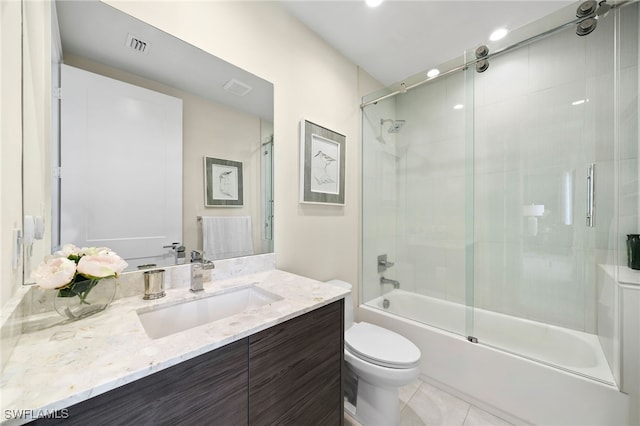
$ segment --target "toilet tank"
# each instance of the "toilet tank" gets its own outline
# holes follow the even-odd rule
[[[344,304],[345,314],[345,330],[348,330],[352,326],[354,319],[354,314],[353,299],[351,291],[353,286],[349,283],[339,280],[330,280],[325,282],[339,287],[346,289],[351,292],[345,296]]]

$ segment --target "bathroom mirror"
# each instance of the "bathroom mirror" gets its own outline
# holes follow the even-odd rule
[[[203,248],[201,218],[207,216],[223,217],[242,216],[249,218],[252,230],[253,254],[273,252],[272,229],[272,214],[273,84],[99,1],[58,0],[54,3],[51,11],[52,55],[52,91],[55,96],[58,83],[58,73],[68,67],[178,99],[182,104],[182,172],[177,175],[181,198],[174,209],[181,218],[177,237],[171,237],[168,243],[178,242],[186,247],[188,263],[189,251]],[[33,179],[24,185],[25,214],[30,215],[28,205],[41,205],[42,193],[50,198],[52,216],[44,218],[46,237],[25,248],[25,283],[29,283],[30,270],[42,260],[42,255],[69,241],[74,234],[66,231],[65,198],[64,176],[74,176],[76,165],[84,164],[89,173],[108,173],[118,177],[118,181],[135,183],[146,176],[147,164],[154,164],[153,141],[146,140],[150,147],[131,147],[130,169],[119,165],[102,171],[85,163],[91,159],[109,154],[110,147],[117,145],[113,139],[101,142],[103,151],[94,153],[89,142],[85,160],[71,163],[59,159],[64,155],[65,132],[77,132],[64,108],[65,94],[69,95],[71,89],[63,84],[60,93],[60,110],[55,98],[49,108],[52,112],[50,145],[23,151],[26,164],[43,164],[45,178]],[[205,156],[241,163],[243,168],[243,202],[241,206],[227,207],[205,207]],[[142,217],[153,221],[157,214],[150,214],[149,204],[158,206],[158,212],[165,204],[156,202],[158,197],[139,187],[132,198],[130,193],[125,204],[116,200],[110,214],[122,213],[118,222],[126,224],[128,218]],[[158,241],[154,240],[152,262],[161,267],[176,263],[173,248],[162,248],[158,257]],[[100,223],[100,237],[82,245],[117,247],[123,236],[107,232]],[[80,114],[83,127],[103,109],[94,101],[98,109]],[[131,269],[149,261],[137,257],[128,261]],[[120,184],[117,190],[124,194],[132,189],[127,184]],[[116,129],[124,126],[114,120],[107,126]],[[60,64],[56,64],[56,44],[61,52]],[[81,186],[90,187],[91,175]],[[172,170],[161,169],[164,175],[169,176]],[[42,159],[51,158],[50,167]],[[34,128],[45,127],[36,121]]]

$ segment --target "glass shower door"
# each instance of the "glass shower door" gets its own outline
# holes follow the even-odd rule
[[[467,187],[465,124],[468,112],[465,108],[465,74],[461,71],[413,89],[402,95],[378,101],[363,108],[363,186],[362,299],[368,306],[464,336],[468,335],[465,322],[467,297],[466,274],[466,195]],[[381,271],[377,268],[379,255],[384,255],[395,265]],[[398,290],[388,283],[381,283],[381,277],[398,282]]]
[[[614,125],[614,18],[599,19],[598,28],[589,35],[580,38],[572,27],[492,58],[488,69],[482,73],[469,69],[473,76],[474,121],[473,126],[474,162],[473,335],[481,343],[610,383],[613,379],[598,340],[597,317],[598,266],[614,255],[616,224],[614,178],[615,174]],[[593,221],[586,220],[590,211]]]

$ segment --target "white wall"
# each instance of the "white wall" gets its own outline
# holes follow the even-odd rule
[[[22,73],[23,83],[22,95],[23,109],[23,153],[22,157],[23,179],[23,188],[28,188],[30,196],[22,199],[23,215],[37,216],[49,219],[51,212],[51,191],[50,152],[51,124],[52,120],[51,109],[52,100],[51,91],[51,7],[48,2],[23,2],[23,69]],[[40,262],[45,255],[50,253],[50,240],[47,233],[43,240],[34,241],[31,247],[25,246],[24,255],[25,275],[30,276],[32,268]]]
[[[14,229],[22,229],[21,170],[22,144],[21,114],[22,110],[21,91],[21,47],[19,42],[21,35],[21,4],[15,1],[1,1],[0,6],[0,165],[0,227],[0,305],[1,307],[14,293],[22,278],[22,264],[16,269],[12,269],[12,253],[13,249],[12,238]]]

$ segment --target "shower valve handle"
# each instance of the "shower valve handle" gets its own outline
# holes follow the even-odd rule
[[[384,254],[383,255],[379,255],[377,260],[378,260],[377,266],[378,268],[378,272],[383,272],[387,269],[393,266],[394,266],[394,262],[391,262],[387,261],[387,256],[388,255]]]

